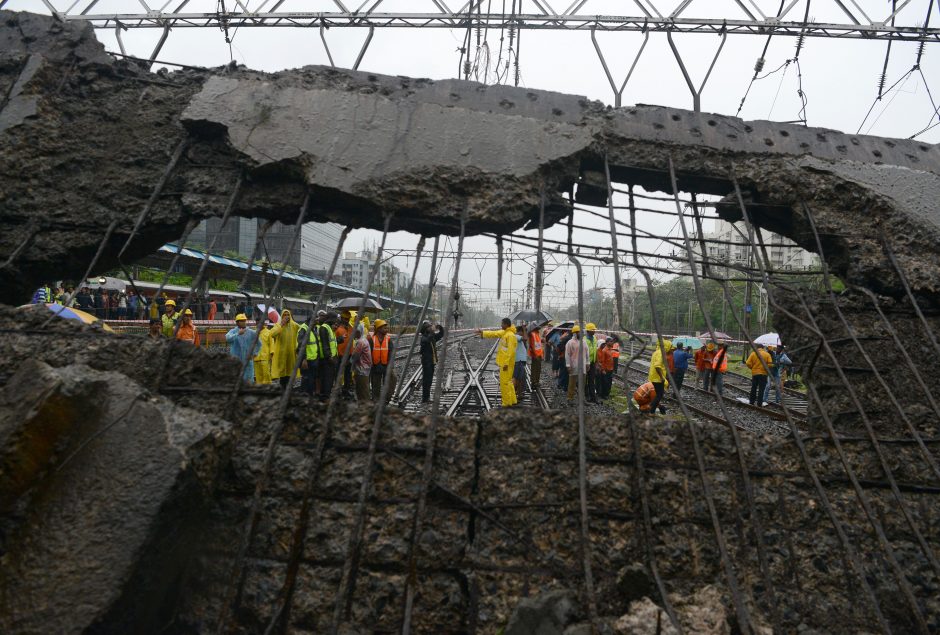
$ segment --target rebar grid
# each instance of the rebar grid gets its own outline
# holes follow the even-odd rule
[[[904,423],[912,438],[889,439],[876,435],[868,415],[845,373],[846,366],[840,362],[831,345],[835,340],[826,337],[805,298],[798,294],[804,315],[800,317],[787,310],[776,296],[777,291],[789,289],[788,282],[778,277],[771,267],[760,229],[754,224],[744,203],[740,188],[732,172],[730,177],[748,229],[748,244],[759,254],[754,267],[738,268],[747,275],[744,280],[753,279],[752,273],[760,274],[775,309],[796,321],[819,338],[822,354],[829,359],[856,407],[867,432],[867,436],[849,437],[837,433],[822,399],[814,385],[809,386],[811,401],[816,407],[825,426],[825,435],[811,437],[798,429],[796,419],[784,402],[783,411],[795,446],[807,472],[789,476],[794,480],[810,477],[820,500],[833,525],[849,567],[855,573],[856,581],[869,599],[869,605],[882,630],[890,633],[890,626],[882,613],[878,598],[866,578],[865,569],[843,521],[839,520],[825,487],[834,483],[850,484],[867,521],[881,548],[881,555],[890,569],[921,632],[929,632],[927,618],[906,574],[883,521],[879,519],[871,499],[864,494],[867,488],[877,487],[889,490],[908,526],[935,573],[940,575],[936,559],[926,537],[914,519],[910,506],[901,494],[902,490],[934,493],[938,490],[927,485],[901,483],[892,473],[887,456],[883,453],[882,444],[901,443],[916,446],[928,467],[940,478],[934,457],[927,445],[937,443],[937,439],[923,437],[895,398],[891,394],[890,387],[853,331],[832,290],[828,270],[824,264],[823,275],[827,293],[839,319],[848,334],[846,341],[855,344]],[[434,456],[442,449],[435,447],[435,434],[440,418],[440,401],[448,342],[445,335],[441,362],[438,366],[435,386],[435,401],[427,445],[423,448],[424,462],[420,465],[408,460],[404,452],[383,446],[379,442],[385,412],[384,399],[389,391],[389,381],[383,382],[382,397],[375,409],[369,445],[358,450],[367,452],[366,466],[362,473],[358,496],[352,501],[356,503],[355,519],[350,528],[344,559],[341,565],[341,577],[334,600],[331,630],[335,633],[344,621],[349,619],[357,572],[360,567],[362,536],[368,503],[373,500],[370,493],[375,457],[384,452],[422,475],[422,487],[417,501],[410,535],[404,610],[401,631],[405,633],[412,631],[414,603],[418,573],[424,570],[418,565],[416,551],[421,539],[421,530],[430,504],[426,496],[431,486],[447,490],[433,475]],[[578,462],[580,537],[582,553],[582,573],[589,614],[596,621],[596,601],[594,597],[591,551],[590,519],[595,516],[619,515],[640,523],[648,566],[659,590],[664,607],[674,625],[681,630],[680,622],[668,599],[667,582],[660,575],[655,556],[650,494],[646,487],[647,471],[661,468],[664,464],[643,458],[640,446],[640,432],[632,410],[626,417],[634,453],[634,457],[621,457],[624,465],[632,465],[642,514],[631,511],[602,509],[590,505],[586,478],[588,466],[603,459],[586,450],[587,429],[584,408],[584,374],[579,375],[578,406],[578,454],[564,459]],[[771,616],[778,627],[774,582],[767,564],[761,521],[754,499],[751,478],[761,474],[748,465],[741,443],[741,436],[733,422],[735,418],[720,396],[717,402],[728,425],[735,448],[737,470],[707,464],[688,410],[679,394],[678,402],[688,422],[695,460],[687,469],[696,471],[701,479],[715,538],[741,630],[746,633],[753,625],[746,595],[738,588],[736,563],[725,546],[725,534],[731,531],[723,526],[711,499],[709,480],[706,475],[719,469],[729,469],[741,479],[750,525],[745,524],[745,530],[753,534],[761,575],[764,580],[764,598],[772,609]],[[619,267],[625,264],[637,270],[646,278],[649,297],[653,312],[657,343],[661,344],[665,336],[655,312],[656,301],[652,283],[648,271],[655,269],[638,261],[640,253],[636,248],[636,239],[642,232],[636,225],[637,208],[629,208],[631,220],[625,223],[614,218],[616,209],[612,202],[612,192],[617,191],[610,185],[609,166],[605,165],[608,187],[611,257],[608,261],[614,268],[617,283],[616,298],[620,327],[638,342],[642,339],[624,326],[622,308],[623,303]],[[286,411],[289,406],[293,382],[289,382],[279,396],[277,416],[269,438],[263,466],[255,484],[255,492],[245,534],[247,540],[241,545],[235,561],[235,574],[231,579],[237,588],[238,595],[232,604],[226,603],[218,625],[220,633],[227,630],[239,599],[244,578],[244,560],[255,530],[259,511],[258,502],[270,479],[271,460],[278,445]],[[701,279],[715,279],[729,299],[728,278],[716,273],[706,275],[717,267],[737,269],[732,266],[710,260],[704,247],[700,262],[692,246],[695,239],[689,232],[678,191],[675,171],[670,161],[669,172],[673,187],[673,196],[670,200],[676,205],[686,256],[699,307],[705,317],[709,332],[715,332],[703,302],[699,284]],[[288,576],[278,604],[271,615],[268,633],[279,627],[287,628],[291,597],[303,550],[304,533],[297,534],[288,565]],[[886,479],[877,483],[859,477],[841,446],[846,442],[869,443],[877,456]],[[831,475],[820,475],[804,443],[814,439],[825,439],[834,445],[848,480],[835,481]],[[901,353],[936,414],[940,415],[940,411],[928,384],[905,349],[895,328],[882,309],[876,295],[866,289],[860,289],[873,304],[892,341]],[[568,232],[567,252],[559,248],[556,252],[568,255],[578,272],[579,320],[584,325],[584,304],[580,297],[583,292],[580,260],[591,255],[574,253],[573,233],[575,205],[568,219]],[[325,449],[340,447],[330,441],[329,433],[336,400],[337,383],[328,406],[325,427],[321,432],[314,450],[314,455],[322,458]],[[936,347],[937,342],[906,281],[903,272],[886,243],[885,251],[904,285],[910,301],[916,309],[922,324]],[[483,515],[498,504],[477,505],[453,492],[449,492],[450,499],[461,509],[473,509],[496,523],[500,520],[492,515]],[[330,269],[316,305],[320,306],[334,272],[345,238],[349,231],[347,226],[334,257]],[[628,237],[632,243],[632,263],[622,261],[617,237]],[[224,225],[235,206],[241,182],[239,177],[222,217]],[[463,248],[463,230],[455,261],[451,296],[457,284]],[[822,244],[810,210],[803,204],[806,219],[815,237],[821,256]],[[92,271],[99,255],[117,227],[113,222],[87,270]],[[700,238],[702,234],[695,193],[688,200],[694,216]],[[299,212],[292,239],[298,239],[309,198]],[[315,484],[305,488],[304,505],[313,505],[312,500],[321,500],[314,491]],[[191,285],[184,308],[188,304],[204,273],[204,263]],[[529,541],[503,523],[500,528],[521,543]],[[268,297],[273,300],[285,269],[281,268]],[[228,404],[235,404],[242,388],[240,380],[229,397]],[[432,260],[430,279],[435,281],[438,243],[435,239],[435,255]],[[157,381],[158,388],[162,387],[163,373],[173,351],[169,351]],[[736,313],[731,314],[749,341],[751,336]],[[406,372],[418,337],[412,341],[405,363]],[[424,317],[430,302],[431,284],[419,321]],[[423,238],[417,249],[419,255],[414,265],[416,274],[423,247]],[[543,211],[540,215],[539,242],[543,241]],[[301,511],[302,522],[308,522],[309,508]],[[410,302],[413,286],[409,287],[404,307]],[[171,173],[171,168],[158,185],[162,188]],[[321,464],[315,460],[315,467],[312,472],[314,480]],[[616,231],[618,226],[630,228],[629,234]],[[449,296],[445,316],[449,314],[453,299]],[[347,363],[350,350],[348,346],[342,362]],[[632,186],[627,191],[632,202],[634,194]],[[632,358],[638,359],[646,345],[644,341],[642,350]],[[124,247],[135,237],[133,230]],[[147,215],[142,215],[137,222],[138,227]],[[368,285],[362,301],[370,294]],[[298,355],[294,375],[301,361]],[[187,236],[192,228],[191,222],[186,229]],[[391,220],[386,219],[386,234]],[[539,270],[543,266],[539,252]],[[704,275],[698,276],[699,264]],[[391,359],[390,372],[396,363]],[[263,326],[259,324],[254,338]],[[13,329],[4,332],[25,332]],[[395,344],[402,338],[399,333]],[[507,236],[508,241],[517,240]]]
[[[411,632],[412,618],[417,582],[417,543],[420,539],[422,526],[426,512],[428,492],[432,478],[434,454],[437,429],[440,419],[440,406],[444,371],[446,364],[448,350],[447,346],[450,333],[448,329],[442,339],[440,360],[436,370],[435,384],[432,400],[432,409],[427,434],[426,448],[422,470],[422,476],[410,534],[406,568],[407,574],[402,623],[402,635],[407,635]],[[458,285],[461,260],[459,256],[463,250],[467,217],[466,207],[460,219],[460,230],[458,242],[458,257],[455,262],[451,288],[445,306],[444,316],[450,315],[454,291]]]

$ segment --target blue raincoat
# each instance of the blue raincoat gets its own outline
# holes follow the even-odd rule
[[[253,359],[260,350],[261,344],[253,330],[247,328],[240,334],[237,326],[226,333],[225,338],[229,345],[229,351],[231,355],[244,363],[247,361],[242,377],[243,381],[250,383],[254,382],[254,374]],[[249,350],[252,340],[254,340],[254,346]]]

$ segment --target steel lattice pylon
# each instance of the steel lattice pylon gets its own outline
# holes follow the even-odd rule
[[[466,1],[458,10],[452,10],[441,0],[424,1],[424,11],[381,11],[383,0],[367,0],[354,9],[339,1],[312,4],[332,5],[333,11],[299,11],[281,10],[285,0],[217,2],[181,0],[176,4],[167,1],[157,9],[143,0],[138,0],[139,11],[101,11],[100,0],[53,1],[43,0],[48,9],[63,20],[88,20],[97,28],[152,28],[289,27],[456,28],[473,27],[555,30],[584,30],[695,33],[715,33],[850,38],[928,42],[940,42],[940,30],[924,24],[924,15],[908,0],[900,2],[893,11],[886,5],[873,19],[857,3],[832,0],[827,4],[838,7],[847,22],[817,22],[812,19],[798,19],[806,0],[790,0],[777,15],[766,15],[755,1],[734,0],[741,13],[737,15],[709,15],[689,16],[692,0],[682,0],[671,10],[663,10],[663,0],[634,0],[638,13],[616,15],[599,14],[590,0],[577,0],[559,13],[544,0],[522,1],[515,13],[487,12],[483,0]]]

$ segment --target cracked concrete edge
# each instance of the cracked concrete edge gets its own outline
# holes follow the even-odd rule
[[[102,109],[131,82],[144,81],[139,102],[161,127],[169,121],[193,142],[188,156],[222,157],[224,171],[243,169],[249,178],[235,214],[293,221],[305,188],[314,192],[310,220],[331,220],[361,227],[380,227],[384,213],[394,213],[393,229],[426,234],[455,233],[461,211],[469,210],[468,233],[513,231],[536,221],[542,183],[548,185],[547,224],[555,223],[568,213],[563,194],[579,181],[578,200],[591,197],[590,177],[609,156],[615,180],[669,192],[667,162],[675,162],[681,188],[726,196],[731,190],[731,169],[755,203],[784,210],[782,218],[756,210],[755,221],[814,250],[796,207],[805,200],[818,209],[824,226],[853,226],[871,235],[861,251],[875,257],[874,239],[885,227],[917,225],[922,236],[905,236],[907,252],[928,262],[926,269],[904,262],[911,284],[932,295],[940,286],[938,258],[940,151],[937,146],[910,140],[887,139],[654,106],[613,109],[576,95],[452,80],[435,81],[313,66],[267,74],[237,68],[152,74],[132,64],[111,60],[86,25],[53,23],[52,18],[1,12],[0,56],[44,56],[49,70],[24,83],[22,94],[39,100],[38,114],[1,133],[17,142],[50,134],[73,92]],[[95,166],[73,166],[87,191],[87,179],[99,179],[94,196],[106,196],[109,205],[87,209],[88,193],[71,191],[51,170],[25,183],[9,180],[0,258],[5,259],[28,234],[37,198],[57,199],[56,187],[76,196],[61,201],[59,210],[42,209],[50,225],[77,217],[93,228],[42,232],[0,276],[18,296],[3,295],[11,303],[47,275],[77,276],[97,246],[102,230],[115,215],[125,219],[113,243],[105,246],[98,270],[113,267],[124,229],[139,213],[162,168],[159,162],[173,140],[163,129],[137,130],[146,145],[137,164],[119,154],[103,152]],[[217,174],[206,174],[186,161],[176,175],[180,195],[159,201],[129,253],[141,256],[176,237],[188,220],[220,214],[219,201],[232,185]],[[859,245],[836,241],[835,270],[856,283],[870,284],[874,265],[852,268],[846,249]],[[98,123],[102,134],[118,136],[130,126],[144,126],[139,115],[117,111]],[[72,63],[87,71],[72,86],[68,80]],[[12,174],[22,156],[7,152]],[[81,145],[81,136],[61,142]],[[898,284],[874,286],[882,292]],[[157,157],[152,166],[142,157]]]

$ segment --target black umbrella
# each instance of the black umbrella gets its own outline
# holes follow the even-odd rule
[[[342,310],[359,311],[362,304],[362,312],[378,313],[384,310],[381,304],[371,298],[363,302],[362,297],[350,297],[340,300],[331,307],[336,310]]]
[[[522,309],[509,316],[509,319],[515,323],[524,320],[527,324],[534,321],[540,326],[553,319],[551,315],[543,311],[537,311],[530,309]]]

